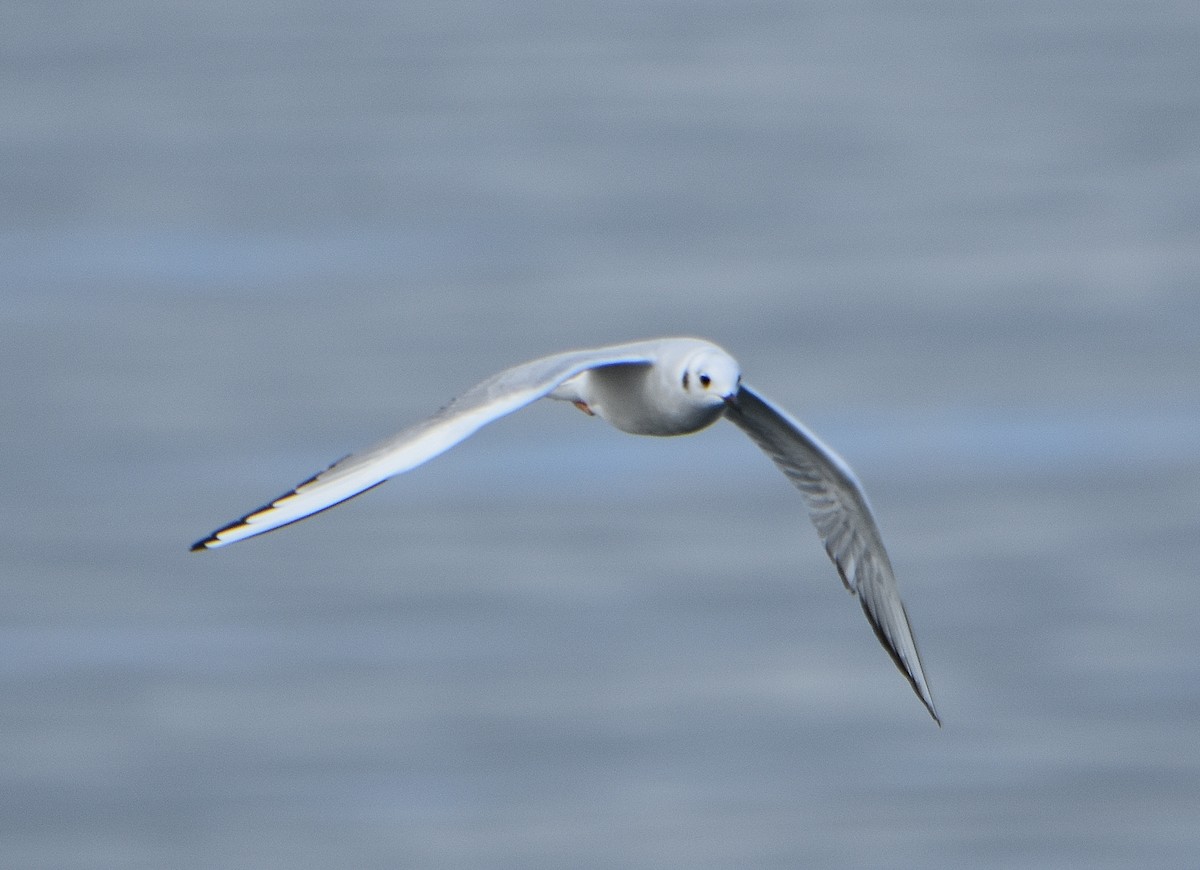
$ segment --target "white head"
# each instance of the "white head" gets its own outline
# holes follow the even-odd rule
[[[686,358],[680,377],[680,385],[691,401],[706,407],[718,407],[731,400],[736,396],[741,380],[740,368],[736,360],[718,347],[710,346],[696,351]]]

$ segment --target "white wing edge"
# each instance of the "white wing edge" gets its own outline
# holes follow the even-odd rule
[[[339,504],[399,474],[411,470],[455,446],[482,427],[545,396],[566,381],[586,370],[612,365],[642,365],[654,363],[656,342],[648,341],[587,350],[573,351],[542,358],[501,371],[453,400],[434,415],[365,450],[349,455],[262,507],[217,530],[191,546],[192,551],[214,549],[288,525]]]
[[[754,441],[801,492],[823,543],[849,592],[858,596],[865,614],[880,641],[937,724],[941,725],[886,549],[863,488],[846,462],[804,426],[744,384],[725,415]]]

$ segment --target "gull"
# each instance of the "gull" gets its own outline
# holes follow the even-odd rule
[[[934,720],[940,724],[892,567],[863,488],[846,462],[801,424],[742,381],[739,363],[721,347],[702,339],[670,337],[560,353],[530,361],[499,372],[460,395],[430,417],[369,448],[345,457],[266,505],[217,530],[191,547],[193,551],[217,548],[291,524],[354,497],[451,449],[483,426],[543,398],[569,401],[590,416],[597,416],[625,433],[669,437],[694,433],[725,417],[747,434],[801,492],[812,521],[848,592],[857,596],[871,627]]]

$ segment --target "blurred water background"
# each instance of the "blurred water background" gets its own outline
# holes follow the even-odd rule
[[[0,448],[0,867],[20,868],[1172,867],[1200,855],[1200,390],[1200,8],[1193,2],[520,2],[11,2],[0,15]],[[537,354],[664,334],[706,335],[738,355],[750,381],[803,419],[854,464],[878,512],[946,727],[933,725],[844,591],[789,485],[732,425],[665,442],[624,436],[557,403],[531,407],[421,470],[308,523],[218,552],[189,555],[189,543],[343,455],[424,415],[486,374]]]

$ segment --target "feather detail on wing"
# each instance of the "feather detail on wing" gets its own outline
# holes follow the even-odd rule
[[[507,369],[481,382],[426,419],[365,450],[346,457],[266,505],[221,528],[192,546],[192,551],[219,547],[293,523],[347,500],[393,477],[424,463],[461,442],[483,426],[532,403],[576,375],[589,369],[613,365],[645,365],[654,362],[652,341],[577,351],[542,358]]]
[[[909,621],[897,588],[893,570],[864,491],[848,465],[811,432],[744,385],[726,410],[726,416],[752,439],[801,492],[819,536],[848,590],[857,595],[864,611],[877,636],[935,720],[941,724],[928,687]]]

